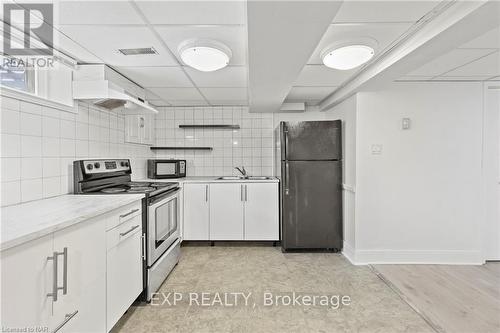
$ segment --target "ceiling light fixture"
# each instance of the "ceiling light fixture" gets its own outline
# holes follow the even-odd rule
[[[223,68],[228,65],[232,55],[231,49],[219,42],[211,40],[190,40],[183,43],[179,46],[179,51],[180,57],[184,64],[200,71],[207,72],[215,71]]]
[[[368,45],[360,44],[355,44],[351,45],[347,45],[341,46],[331,47],[327,49],[321,54],[321,58],[325,66],[335,69],[342,70],[349,70],[357,67],[367,62],[374,56],[375,52],[373,47]]]

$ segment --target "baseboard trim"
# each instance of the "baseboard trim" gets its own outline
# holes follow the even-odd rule
[[[382,264],[435,264],[458,265],[481,265],[485,263],[484,257],[480,251],[441,250],[432,250],[428,251],[420,250],[356,250],[344,242],[344,248],[343,255],[351,262],[355,265]]]

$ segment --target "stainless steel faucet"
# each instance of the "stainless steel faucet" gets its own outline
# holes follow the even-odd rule
[[[239,171],[242,175],[244,178],[248,178],[248,175],[246,170],[244,166],[240,166],[242,167],[235,167],[235,169]]]

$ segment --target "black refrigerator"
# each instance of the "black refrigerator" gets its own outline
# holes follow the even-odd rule
[[[342,163],[341,120],[329,121],[281,122],[276,131],[276,155],[279,160],[276,164],[280,166],[277,171],[280,175],[281,183],[280,207],[281,217],[281,242],[283,251],[302,250],[318,250],[341,251],[343,239],[342,220]]]

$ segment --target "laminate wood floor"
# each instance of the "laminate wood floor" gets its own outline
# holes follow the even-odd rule
[[[374,265],[373,267],[376,273],[418,312],[425,318],[436,331],[449,333],[462,332],[472,333],[495,332],[500,332],[500,262],[490,262],[481,266],[441,265]]]

